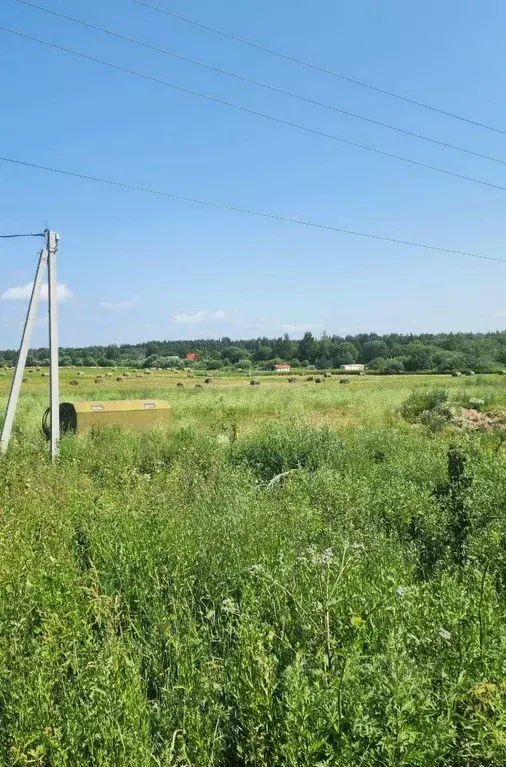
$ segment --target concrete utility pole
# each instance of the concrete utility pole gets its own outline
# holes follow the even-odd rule
[[[6,408],[4,421],[0,438],[0,452],[5,453],[8,447],[16,410],[34,323],[38,306],[44,273],[48,269],[49,332],[50,362],[50,397],[51,419],[51,458],[54,462],[58,452],[59,430],[59,367],[58,348],[56,259],[59,237],[57,233],[49,230],[46,233],[46,246],[40,253],[25,322],[17,361]]]
[[[54,463],[58,453],[58,444],[60,435],[59,412],[59,361],[58,338],[56,258],[59,237],[56,232],[48,231],[47,236],[48,268],[48,289],[49,323],[50,371],[50,416],[51,426],[50,445],[51,459]]]

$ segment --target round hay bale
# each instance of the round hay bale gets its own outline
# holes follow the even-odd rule
[[[253,379],[249,381],[251,386],[256,386],[260,385],[261,382],[257,380]]]
[[[459,371],[455,371],[451,373],[452,378],[453,377],[459,377],[463,374]]]
[[[23,383],[26,383],[30,380],[26,377],[25,376],[22,380]]]
[[[287,380],[288,383],[291,384],[297,383],[297,378],[295,377],[289,377]]]
[[[202,385],[198,383],[194,385],[194,388],[198,389],[202,389]]]
[[[150,370],[145,370],[144,373],[144,375],[150,375],[152,374]]]
[[[103,383],[103,378],[100,376],[99,376],[94,379],[95,384],[98,384]]]
[[[125,372],[121,375],[123,375],[123,377],[130,377],[130,374],[127,372]]]
[[[73,379],[69,381],[70,385],[74,385],[72,386],[78,385],[79,381],[78,383],[77,379]]]
[[[340,384],[350,384],[351,382],[349,378],[341,378],[339,381]]]
[[[47,377],[48,374],[44,372],[42,372],[41,375],[41,377]]]
[[[320,384],[324,382],[323,381],[324,379],[320,377],[316,377],[315,376],[314,381],[316,384]]]
[[[184,388],[184,384],[182,382],[178,382],[176,385],[177,388]]]
[[[77,374],[77,376],[84,376],[84,373],[82,371],[78,371]]]
[[[313,382],[315,380],[314,377],[315,376],[308,376],[306,380],[310,382]]]
[[[211,377],[207,377],[209,378],[206,378],[204,382],[207,384],[211,384],[213,383],[213,379]]]
[[[498,370],[498,375],[506,375],[506,370],[500,370],[499,372]]]
[[[116,379],[117,382],[122,382],[124,380],[122,376],[118,376]]]

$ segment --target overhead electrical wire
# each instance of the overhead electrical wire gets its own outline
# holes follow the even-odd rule
[[[506,135],[506,130],[472,119],[402,95],[398,93],[367,83],[357,78],[339,73],[319,65],[292,56],[255,42],[247,38],[240,37],[189,18],[180,14],[142,0],[131,0],[136,4],[158,12],[213,33],[283,59],[356,85],[431,111],[496,133]]]
[[[82,20],[55,10],[46,8],[28,0],[16,0],[18,3],[90,29],[167,56],[235,79],[308,104],[315,106],[380,127],[384,128],[449,149],[457,151],[499,164],[506,165],[506,161],[495,157],[415,132],[353,112],[274,86],[244,76],[174,52],[149,43]]]
[[[459,179],[502,191],[506,191],[506,187],[501,185],[456,172],[379,149],[332,134],[289,121],[213,96],[196,91],[128,68],[122,65],[115,64],[48,41],[29,34],[25,33],[0,25],[1,30],[25,39],[37,42],[51,48],[65,52],[80,58],[163,86],[225,106],[295,129],[338,142],[382,156]]]
[[[111,186],[131,191],[150,194],[217,209],[244,214],[285,223],[354,236],[448,254],[506,263],[506,259],[421,243],[380,235],[352,230],[298,218],[292,218],[277,214],[254,210],[218,202],[201,199],[120,181],[104,178],[69,170],[52,167],[8,157],[0,157],[0,161],[11,164]]]
[[[29,237],[44,237],[46,233],[42,232],[43,233],[20,233],[12,234],[0,235],[0,239],[9,239]]]

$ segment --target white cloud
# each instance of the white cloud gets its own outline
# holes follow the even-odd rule
[[[178,324],[183,324],[198,323],[208,321],[208,317],[209,313],[205,310],[200,310],[192,314],[183,312],[175,314],[173,318],[174,322]]]
[[[201,309],[194,312],[181,312],[174,315],[172,319],[175,324],[210,324],[217,321],[224,323],[231,326],[253,329],[263,329],[268,321],[265,317],[258,319],[249,320],[242,317],[238,309],[235,308],[231,309],[221,309],[213,310]],[[274,324],[280,324],[278,319]]]
[[[173,321],[177,324],[187,324],[208,323],[217,320],[226,320],[230,318],[230,313],[225,310],[221,309],[214,311],[210,311],[203,309],[197,311],[193,314],[184,312],[178,313],[173,316]]]
[[[102,301],[98,301],[98,306],[102,309],[110,311],[116,311],[127,310],[132,309],[136,307],[139,299],[138,294],[131,299],[124,300],[116,302]]]
[[[32,291],[33,283],[29,283],[23,286],[16,286],[9,288],[0,295],[0,300],[9,301],[24,301],[29,300]],[[63,284],[57,283],[57,302],[65,302],[70,300],[74,297],[72,292],[64,282]],[[40,298],[44,301],[48,301],[48,287],[47,283],[44,283],[41,288]]]
[[[288,333],[302,333],[304,332],[318,329],[322,327],[321,325],[313,323],[301,323],[299,324],[282,324],[281,326],[282,330]]]

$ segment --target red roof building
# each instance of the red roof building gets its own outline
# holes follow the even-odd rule
[[[195,361],[197,357],[197,354],[195,353],[187,353],[186,358],[186,359],[191,361]]]

